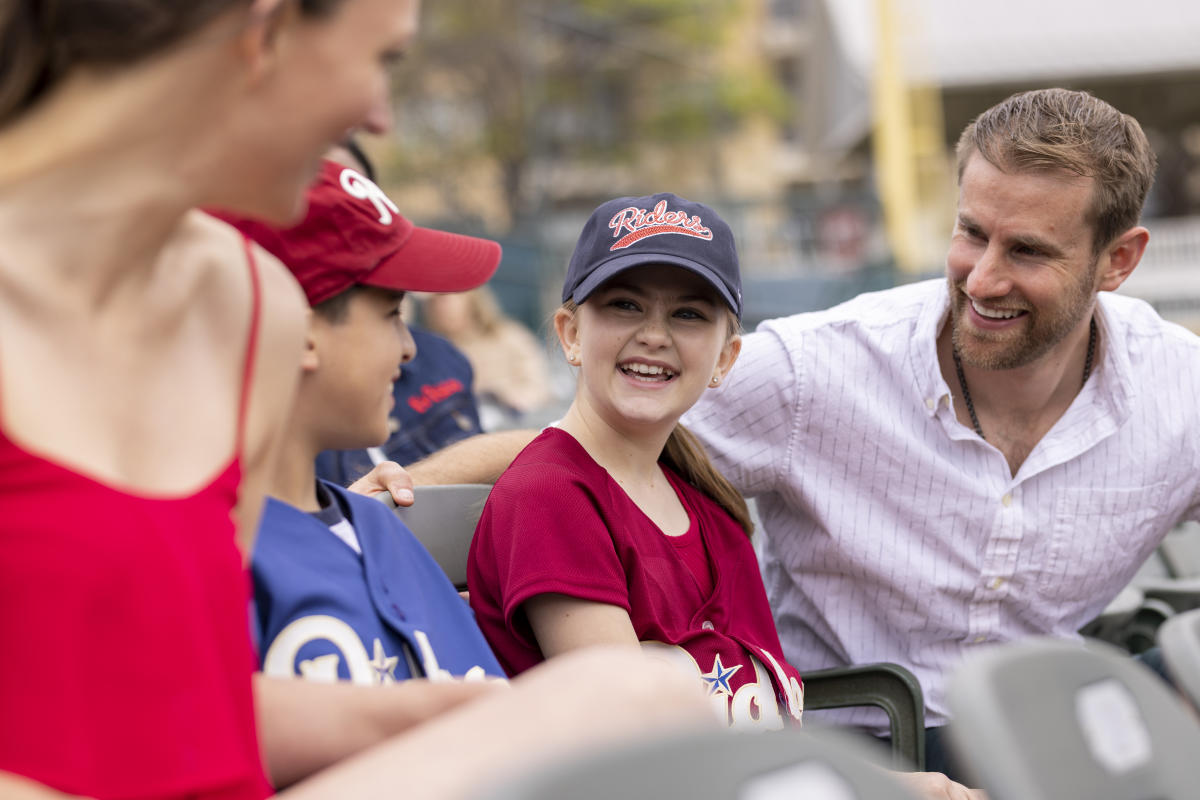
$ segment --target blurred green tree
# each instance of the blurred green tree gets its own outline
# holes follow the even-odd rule
[[[465,171],[491,169],[496,175],[501,200],[517,215],[537,210],[550,190],[562,191],[562,175],[590,168],[597,184],[606,169],[617,163],[635,168],[650,149],[669,170],[710,169],[719,184],[713,143],[752,114],[782,120],[789,114],[789,99],[768,68],[753,58],[728,56],[740,21],[762,3],[721,0],[437,0],[424,5],[421,37],[395,84],[397,118],[396,145],[384,164],[389,180],[422,181],[438,186],[447,212],[455,216],[467,210],[461,194],[469,184],[453,179]],[[600,195],[610,195],[615,187],[598,185],[591,190]]]

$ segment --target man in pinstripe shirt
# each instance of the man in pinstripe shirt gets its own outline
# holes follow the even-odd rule
[[[934,280],[862,296],[835,308],[766,322],[743,341],[742,357],[722,388],[708,393],[683,420],[705,442],[721,470],[757,504],[765,533],[765,580],[787,659],[802,670],[884,660],[913,669],[925,689],[929,725],[945,724],[943,680],[969,649],[1031,635],[1071,637],[1115,596],[1173,525],[1200,516],[1200,411],[1200,338],[1161,319],[1143,302],[1112,294],[1136,266],[1150,237],[1138,221],[1156,163],[1138,122],[1088,94],[1054,89],[1016,95],[983,113],[964,132],[958,144],[959,204],[944,280]],[[834,711],[838,721],[886,732],[883,716],[872,709]],[[943,771],[936,731],[931,738],[929,769]]]

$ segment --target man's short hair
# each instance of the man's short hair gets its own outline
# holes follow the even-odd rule
[[[957,144],[957,165],[959,181],[970,157],[976,152],[1000,170],[1020,172],[1060,170],[1096,179],[1096,189],[1087,220],[1094,230],[1093,253],[1097,253],[1137,223],[1156,170],[1156,157],[1137,120],[1086,92],[1054,88],[1017,93],[979,115],[963,132]]]

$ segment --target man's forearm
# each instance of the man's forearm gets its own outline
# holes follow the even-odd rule
[[[453,444],[415,463],[405,467],[416,485],[434,485],[464,483],[494,483],[517,455],[541,431],[523,429],[480,434]]]

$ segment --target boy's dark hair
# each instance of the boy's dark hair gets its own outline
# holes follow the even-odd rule
[[[336,324],[344,321],[347,315],[350,301],[363,287],[355,285],[313,306],[312,310],[315,315],[319,316],[328,322]]]
[[[364,176],[373,182],[377,182],[375,167],[370,159],[354,137],[350,136],[345,139],[340,145],[351,154],[358,163]]]

